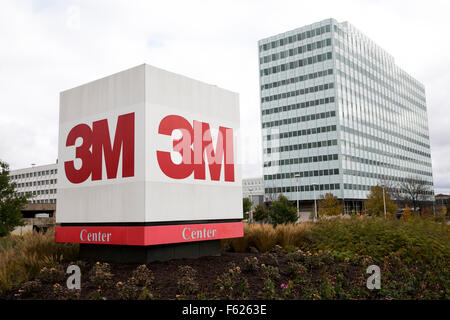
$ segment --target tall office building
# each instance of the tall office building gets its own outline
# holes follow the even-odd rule
[[[332,193],[346,202],[346,210],[361,210],[362,201],[366,199],[371,186],[388,183],[394,185],[409,178],[425,181],[429,189],[425,197],[433,201],[433,184],[426,103],[424,86],[396,65],[393,57],[347,22],[340,23],[333,19],[329,19],[260,40],[259,52],[261,109],[263,148],[265,201],[271,201],[282,193],[293,201],[299,200],[305,204],[326,193]]]

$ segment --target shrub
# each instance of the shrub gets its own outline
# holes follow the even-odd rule
[[[384,216],[384,209],[385,207],[387,212],[394,213],[397,211],[397,206],[390,200],[390,196],[388,192],[384,191],[383,187],[379,186],[372,186],[370,189],[370,193],[367,197],[367,200],[363,203],[366,209],[369,214],[377,216]],[[384,193],[384,198],[383,196]]]
[[[309,250],[326,250],[344,252],[354,254],[371,256],[375,262],[383,261],[386,256],[393,252],[397,252],[410,263],[420,263],[424,265],[433,265],[442,261],[447,261],[450,257],[450,249],[449,226],[437,223],[425,218],[414,217],[407,221],[395,219],[393,220],[373,217],[364,219],[355,217],[351,219],[336,219],[317,222],[312,228],[309,240],[302,243],[301,248]]]
[[[31,192],[23,196],[18,196],[16,189],[17,185],[9,180],[9,166],[7,163],[0,160],[0,238],[11,233],[16,226],[23,226],[24,224],[22,217],[21,209],[27,204],[29,198],[31,198]]]
[[[29,232],[22,236],[16,236],[10,235],[0,239],[0,293],[20,286],[22,283],[35,278],[43,267],[54,267],[65,260],[69,261],[77,258],[79,245],[73,244],[69,244],[55,243],[53,230],[49,230],[45,233]]]
[[[302,267],[302,265],[297,262],[289,261],[287,264],[287,268],[286,272],[288,276],[292,277],[296,276],[298,272]]]
[[[110,267],[108,263],[104,263],[96,262],[89,273],[89,280],[91,281],[91,285],[95,286],[96,287],[110,287],[112,284],[112,279],[113,275],[111,272]]]
[[[255,207],[253,214],[253,219],[256,221],[267,221],[268,217],[268,211],[261,205],[259,205]]]
[[[88,294],[88,298],[91,300],[107,300],[104,294],[103,290],[101,286],[98,287],[98,288]]]
[[[222,248],[232,250],[236,252],[244,252],[248,250],[249,246],[249,242],[252,237],[252,233],[254,225],[244,224],[244,236],[239,238],[226,239],[221,241]]]
[[[402,219],[409,220],[411,219],[411,211],[408,205],[405,205],[405,207],[402,215]]]
[[[275,225],[292,222],[290,223],[297,222],[298,217],[297,213],[297,209],[292,204],[284,195],[280,194],[277,201],[273,201],[269,209],[269,215],[271,222]]]
[[[336,196],[335,197],[332,193],[328,193],[320,196],[320,200],[318,202],[318,214],[320,217],[325,216],[334,216],[341,215],[343,212],[343,206]]]
[[[154,276],[152,271],[144,264],[139,266],[133,271],[132,276],[135,280],[137,285],[140,286],[150,287],[154,280]]]
[[[140,295],[142,289],[137,286],[137,282],[135,278],[132,277],[125,282],[117,282],[115,287],[120,298],[120,299],[125,300],[137,300]]]
[[[217,277],[217,284],[218,288],[222,291],[222,296],[227,299],[245,299],[249,292],[249,287],[247,279],[242,275],[240,267],[235,265],[233,262],[228,265],[228,270],[224,272],[221,276]]]
[[[278,260],[277,255],[271,252],[267,252],[265,253],[264,253],[260,256],[261,260],[262,263],[268,265],[274,265],[278,266],[279,265],[279,261]]]
[[[80,290],[76,290],[76,289],[69,290],[65,285],[61,285],[57,283],[53,285],[53,292],[57,300],[76,300],[80,298]]]
[[[264,264],[262,264],[261,267],[262,272],[265,278],[269,278],[275,281],[278,281],[280,278],[279,268],[277,267],[271,266],[267,266]]]
[[[297,249],[298,248],[293,245],[289,244],[285,246],[284,249],[286,253],[292,253],[296,252]]]
[[[276,239],[277,239],[275,230],[271,224],[259,224],[257,225],[253,225],[248,229],[249,235],[249,243],[257,248],[260,252],[264,252],[268,251],[272,249],[276,243]]]
[[[56,267],[51,267],[49,268],[45,267],[41,269],[38,278],[44,283],[53,284],[64,281],[66,276],[65,272],[62,267],[63,266],[59,265]]]
[[[250,247],[254,247],[260,252],[265,252],[273,248],[276,243],[276,234],[274,229],[271,224],[244,224],[244,236],[240,238],[235,238],[226,240],[222,242],[222,247],[227,247],[228,244],[232,250],[236,252],[248,252]]]
[[[275,283],[272,279],[268,278],[265,278],[263,281],[264,286],[263,287],[263,291],[259,293],[263,300],[272,300],[277,298],[277,295],[275,287]]]
[[[28,297],[34,294],[38,293],[41,288],[42,284],[40,280],[38,279],[29,281],[23,283],[18,291],[19,295],[22,297]]]
[[[276,290],[276,283],[280,278],[279,269],[276,267],[271,266],[267,266],[264,264],[261,265],[261,270],[263,274],[264,277],[263,282],[264,286],[263,287],[263,291],[259,293],[262,298],[266,300],[268,300],[277,299],[278,297]]]
[[[280,286],[282,291],[281,294],[283,299],[294,299],[295,297],[294,282],[291,280],[290,280],[286,283],[282,283]]]
[[[244,214],[249,212],[250,211],[253,204],[253,202],[248,198],[243,198],[243,210]]]
[[[243,261],[243,267],[242,267],[244,272],[254,272],[258,270],[259,268],[259,262],[257,257],[251,257],[253,258],[245,257]]]
[[[198,291],[199,287],[199,285],[196,279],[196,277],[197,271],[193,268],[189,266],[185,265],[187,266],[179,266],[178,271],[178,277],[179,279],[177,283],[178,291],[180,294],[185,295],[194,294]]]

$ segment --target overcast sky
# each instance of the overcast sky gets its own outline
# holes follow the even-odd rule
[[[352,1],[247,1],[243,0],[235,1],[114,1],[110,0],[68,1],[42,1],[1,0],[0,12],[0,159],[7,161],[12,169],[27,167],[32,163],[39,165],[53,163],[57,157],[57,145],[59,92],[143,63],[149,64],[240,93],[244,173],[244,177],[262,176],[261,131],[259,112],[259,82],[257,40],[329,18],[350,22],[393,56],[399,66],[425,85],[426,90],[435,191],[450,193],[450,185],[450,42],[447,36],[450,29],[450,1],[384,1],[380,0]]]

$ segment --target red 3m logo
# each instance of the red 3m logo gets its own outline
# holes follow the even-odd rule
[[[234,171],[233,130],[234,129],[220,126],[218,132],[216,147],[214,148],[209,123],[193,120],[193,126],[183,117],[176,115],[169,115],[161,120],[158,131],[159,134],[171,136],[174,130],[180,130],[182,134],[182,138],[173,140],[173,151],[177,152],[181,155],[182,159],[181,163],[177,164],[172,161],[171,152],[161,151],[157,151],[157,159],[159,166],[164,174],[169,177],[175,179],[184,179],[194,173],[194,179],[202,180],[206,180],[205,165],[205,153],[209,169],[211,180],[219,182],[223,159],[224,161],[224,180],[228,182],[235,182]]]
[[[76,148],[75,157],[81,160],[82,164],[80,168],[76,169],[73,160],[64,162],[64,167],[67,179],[74,184],[85,182],[92,174],[92,181],[102,180],[102,171],[103,155],[105,160],[107,179],[116,179],[120,156],[122,152],[122,177],[130,177],[134,176],[134,157],[135,135],[135,113],[130,113],[118,116],[113,145],[112,147],[111,142],[107,119],[92,122],[92,128],[86,124],[79,124],[72,128],[67,136],[66,143],[66,147],[74,146],[77,139],[82,137],[82,144]]]

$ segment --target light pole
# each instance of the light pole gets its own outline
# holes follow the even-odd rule
[[[299,181],[300,175],[301,174],[297,173],[295,174],[295,178],[297,178],[297,211],[298,219],[300,218],[299,207]]]
[[[314,218],[316,221],[317,217],[317,210],[316,195],[316,191],[315,193],[316,189],[316,184],[313,184],[314,196],[314,200],[315,214]]]
[[[252,204],[249,212],[249,218],[248,218],[250,223],[254,222],[253,221],[253,217],[252,206],[253,206],[252,195],[253,188],[249,188],[249,198]]]

